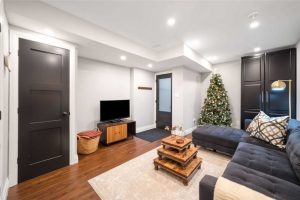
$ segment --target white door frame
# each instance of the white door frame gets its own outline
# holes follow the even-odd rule
[[[10,47],[12,59],[10,86],[10,90],[9,125],[9,164],[9,185],[12,186],[18,184],[18,166],[17,162],[18,152],[18,88],[19,77],[18,76],[19,66],[18,61],[19,39],[20,38],[26,39],[62,48],[68,49],[70,52],[70,100],[69,104],[70,108],[70,130],[70,159],[69,161],[70,165],[78,162],[77,147],[76,145],[77,141],[76,137],[75,116],[75,92],[76,90],[75,85],[77,66],[77,47],[73,44],[40,34],[26,30],[16,27],[11,27],[10,32]]]

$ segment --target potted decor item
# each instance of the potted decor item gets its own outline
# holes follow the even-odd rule
[[[77,134],[77,152],[80,154],[90,154],[96,151],[98,147],[101,134],[101,132],[99,129],[95,129],[95,130],[84,131]]]

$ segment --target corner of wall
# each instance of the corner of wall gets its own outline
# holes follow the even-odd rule
[[[9,185],[9,179],[7,178],[6,177],[5,181],[1,195],[1,200],[6,200],[8,195]]]

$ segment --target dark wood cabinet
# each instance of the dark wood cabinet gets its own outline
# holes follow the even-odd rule
[[[242,60],[241,95],[241,128],[244,128],[244,120],[253,118],[258,114],[260,110],[271,116],[281,116],[290,114],[289,113],[288,83],[286,81],[287,87],[284,91],[272,91],[271,86],[272,83],[277,80],[292,80],[291,94],[292,112],[292,118],[295,118],[296,104],[296,49],[295,48],[265,53],[260,55],[243,57]]]

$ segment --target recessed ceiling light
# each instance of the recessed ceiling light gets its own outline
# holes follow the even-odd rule
[[[176,22],[175,18],[169,18],[167,21],[167,25],[170,26],[174,26]]]
[[[255,49],[254,47],[254,52],[258,52],[262,49],[260,47],[256,47]]]
[[[54,35],[54,31],[53,30],[49,28],[45,28],[44,31],[45,34],[50,35]]]
[[[260,24],[258,20],[257,19],[259,13],[257,12],[259,11],[255,11],[251,13],[248,15],[248,17],[251,21],[249,25],[249,26],[251,29],[255,29],[255,28],[259,27]]]
[[[124,61],[128,58],[124,55],[121,55],[120,58],[120,59]]]
[[[255,20],[256,21],[252,21],[249,25],[249,26],[251,29],[255,29],[255,28],[259,27],[260,24],[259,21]]]
[[[154,67],[153,66],[150,62],[147,66],[150,68]]]

